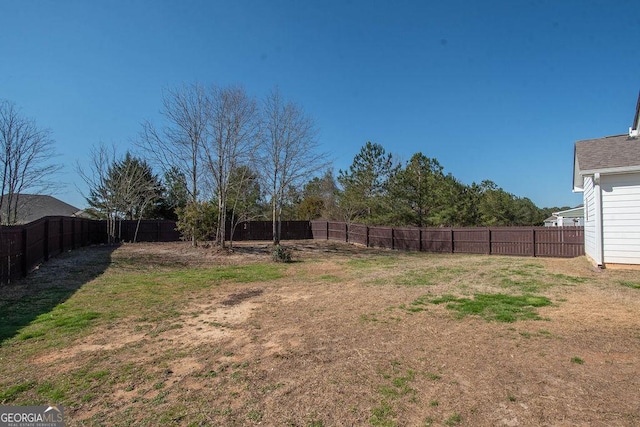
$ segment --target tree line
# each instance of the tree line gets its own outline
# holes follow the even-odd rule
[[[316,177],[305,186],[299,207],[299,218],[310,219],[322,218],[375,225],[428,227],[459,226],[497,226],[540,225],[552,212],[563,208],[538,208],[530,199],[518,197],[505,191],[489,180],[465,185],[451,174],[446,174],[442,165],[435,158],[431,158],[420,152],[415,154],[406,162],[399,162],[378,143],[367,142],[356,155],[347,170],[339,170],[336,177],[329,170],[323,177]]]
[[[508,193],[489,180],[465,185],[445,170],[436,159],[417,152],[407,161],[399,161],[380,144],[367,142],[354,157],[348,169],[334,173],[326,153],[319,151],[316,125],[300,106],[284,98],[276,88],[260,101],[247,94],[242,87],[188,84],[163,92],[160,120],[143,122],[135,141],[136,152],[117,153],[115,148],[100,144],[93,147],[90,161],[78,162],[76,169],[89,188],[86,198],[90,215],[107,220],[109,238],[117,240],[120,220],[174,219],[184,239],[193,242],[212,239],[223,248],[228,226],[235,227],[243,221],[271,219],[275,244],[280,243],[280,221],[290,219],[312,220],[321,219],[379,225],[428,227],[538,225],[557,208],[539,209],[531,200]],[[0,154],[4,154],[3,199],[16,199],[23,190],[45,187],[50,176],[59,168],[48,163],[53,147],[50,131],[39,129],[32,120],[22,118],[13,104],[3,101],[0,105]],[[2,224],[11,224],[15,217],[2,203]]]

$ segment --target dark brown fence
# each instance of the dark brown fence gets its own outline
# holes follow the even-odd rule
[[[106,221],[99,221],[79,218],[63,217],[46,217],[25,225],[0,227],[0,284],[6,284],[13,280],[24,276],[37,265],[60,253],[87,245],[107,243],[108,230]],[[116,223],[116,235],[119,242],[167,242],[180,240],[180,234],[176,229],[176,221],[156,220],[145,220],[141,221],[122,221]],[[272,221],[254,221],[239,224],[234,231],[234,240],[273,240]],[[309,221],[283,221],[281,227],[281,236],[282,240],[312,239],[312,231]],[[227,240],[230,236],[232,226],[227,226]]]
[[[272,221],[251,221],[249,222],[243,222],[237,225],[233,230],[233,241],[264,240],[273,240],[273,228]],[[312,239],[312,234],[311,226],[309,221],[281,221],[281,231],[280,235],[282,240],[289,240]],[[226,226],[226,239],[230,241],[232,227],[230,224]]]
[[[123,242],[168,242],[180,240],[180,234],[176,229],[176,222],[168,220],[143,220],[139,222],[135,220],[116,221],[115,228],[116,240]],[[106,243],[108,240],[108,234],[107,221],[103,220],[95,220],[91,221],[93,227],[92,243]]]
[[[547,227],[443,228],[409,228],[371,227],[359,224],[349,224],[336,222],[312,221],[311,228],[313,238],[344,241],[374,247],[415,251],[450,253],[486,254],[555,257],[576,257],[584,254],[584,227]]]
[[[163,220],[142,220],[136,233],[137,221],[124,221],[116,223],[116,236],[119,241],[128,242],[162,242],[179,241],[181,237],[177,230],[175,221]],[[233,229],[233,241],[264,240],[273,240],[272,221],[252,221],[239,223],[234,229],[229,223],[226,227],[226,239],[230,240],[232,229]],[[309,221],[281,221],[281,240],[312,239],[311,229]],[[107,226],[106,221],[93,221],[100,231],[95,234],[95,240],[106,243],[107,235]]]
[[[428,252],[560,257],[576,257],[584,254],[583,227],[513,227],[491,228],[411,228],[369,227],[364,225],[322,221],[282,221],[281,240],[315,239],[336,240],[360,244],[372,247]],[[107,243],[107,221],[94,221],[86,219],[65,217],[47,217],[22,226],[0,227],[0,283],[7,283],[14,279],[24,276],[37,265],[60,253],[91,244]],[[180,237],[174,221],[154,220],[144,220],[139,223],[135,221],[123,221],[115,226],[119,241],[157,242],[178,241]],[[268,221],[254,221],[239,224],[233,231],[234,241],[253,240],[273,240],[272,223]],[[227,226],[227,240],[231,233],[231,227]]]
[[[90,220],[78,218],[62,217],[46,217],[22,226],[4,226],[0,228],[0,283],[7,283],[12,280],[23,276],[36,265],[62,252],[90,244],[94,235],[94,225]]]

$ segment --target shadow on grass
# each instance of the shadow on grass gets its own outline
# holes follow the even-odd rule
[[[0,285],[0,346],[18,334],[20,330],[31,323],[39,316],[50,311],[55,307],[68,299],[85,284],[99,276],[107,269],[111,262],[111,255],[118,246],[96,246],[79,249],[59,255],[43,264],[33,271],[25,278],[9,285]]]

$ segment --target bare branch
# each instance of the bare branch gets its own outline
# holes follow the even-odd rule
[[[210,136],[203,148],[204,165],[207,169],[212,191],[216,196],[218,204],[218,220],[216,236],[216,243],[221,246],[225,246],[227,202],[229,196],[231,175],[239,166],[250,164],[255,154],[258,142],[259,124],[256,102],[248,96],[242,88],[234,87],[221,88],[212,87],[209,93],[209,130]],[[240,174],[236,179],[245,176]]]
[[[165,173],[174,168],[187,176],[190,184],[188,189],[190,200],[195,202],[200,196],[200,184],[202,180],[202,172],[199,163],[202,147],[208,143],[208,124],[209,116],[208,112],[209,104],[205,87],[198,84],[191,84],[175,89],[166,90],[163,97],[163,105],[161,113],[164,118],[164,124],[159,128],[147,121],[142,124],[142,130],[136,143],[144,152],[151,161]]]
[[[319,146],[316,138],[317,130],[312,119],[297,105],[283,100],[278,90],[274,89],[264,101],[264,131],[262,140],[260,165],[263,171],[263,180],[271,198],[274,244],[279,243],[280,218],[285,192],[292,188],[301,188],[304,182],[318,172],[323,170],[328,166],[327,155],[317,151]]]
[[[17,219],[17,208],[20,194],[29,191],[40,193],[50,190],[53,186],[52,177],[61,169],[61,165],[51,164],[51,159],[55,157],[54,144],[50,130],[38,128],[34,120],[22,117],[13,103],[6,101],[0,101],[0,158],[2,162],[2,178],[0,200],[0,207],[2,205],[1,224],[14,224]]]

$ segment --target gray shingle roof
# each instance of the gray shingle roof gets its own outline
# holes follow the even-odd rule
[[[17,221],[19,224],[24,223],[29,223],[45,216],[73,216],[79,212],[79,209],[58,199],[51,196],[44,195],[20,194],[18,200]],[[6,207],[6,198],[1,206],[3,214]]]
[[[610,169],[615,168],[640,167],[640,139],[636,138],[631,138],[626,134],[624,135],[613,136],[602,138],[579,141],[575,143],[575,154],[578,166],[581,171],[590,171]]]

